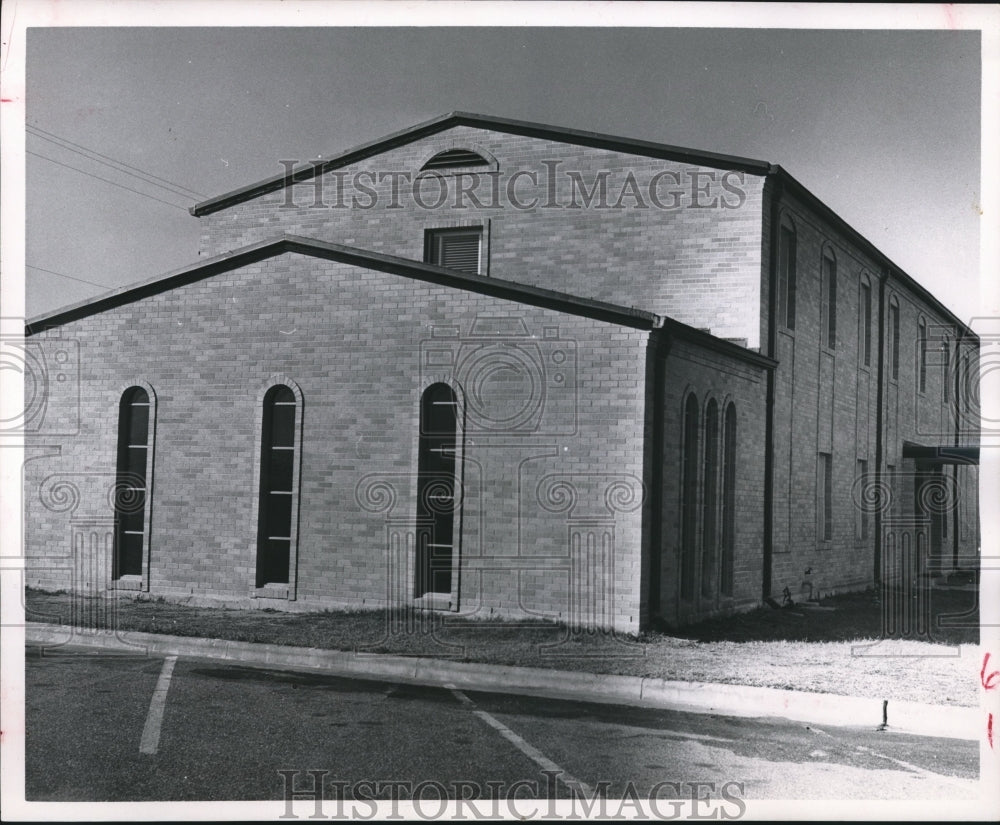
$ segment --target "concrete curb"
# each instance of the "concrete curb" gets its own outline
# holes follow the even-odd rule
[[[318,670],[334,675],[460,687],[473,690],[530,695],[604,703],[637,705],[730,716],[775,717],[814,724],[877,728],[883,721],[882,699],[715,683],[673,681],[655,678],[461,662],[436,659],[373,654],[125,631],[82,630],[68,626],[27,623],[26,642],[54,648],[65,646],[95,648],[114,653],[140,655],[155,654],[221,660],[252,665]],[[932,705],[891,700],[887,705],[888,731],[978,741],[981,727],[980,708]]]

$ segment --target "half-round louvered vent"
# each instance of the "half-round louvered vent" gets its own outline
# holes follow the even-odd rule
[[[489,166],[489,160],[472,151],[463,149],[451,149],[436,155],[424,164],[421,170],[435,170],[462,167]]]

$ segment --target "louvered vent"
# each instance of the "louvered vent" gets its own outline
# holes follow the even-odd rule
[[[464,167],[488,166],[490,162],[477,153],[463,149],[451,149],[436,155],[424,164],[421,170],[435,170]]]
[[[478,229],[444,230],[428,230],[425,259],[430,263],[471,274],[479,274],[481,237],[482,231]]]

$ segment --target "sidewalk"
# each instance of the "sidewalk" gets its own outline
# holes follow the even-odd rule
[[[980,709],[884,699],[878,696],[861,697],[753,686],[493,664],[375,653],[366,653],[131,631],[83,630],[64,625],[31,623],[25,627],[26,642],[48,648],[81,647],[128,655],[172,655],[234,662],[256,667],[319,670],[332,675],[458,687],[471,690],[532,695],[591,702],[636,705],[731,716],[776,717],[818,725],[880,728],[885,717],[887,731],[978,741],[982,729]]]

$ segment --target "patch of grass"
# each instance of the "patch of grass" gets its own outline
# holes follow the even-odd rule
[[[941,588],[904,592],[897,589],[844,594],[814,603],[796,604],[782,608],[763,607],[753,611],[723,619],[715,619],[669,631],[673,635],[700,641],[771,641],[848,642],[883,638],[919,640],[948,645],[979,643],[978,594],[973,590]]]
[[[931,591],[931,636],[882,633],[886,623],[886,602],[874,591],[825,599],[820,605],[762,609],[675,630],[657,628],[637,638],[598,632],[573,632],[564,625],[541,621],[465,620],[448,614],[402,610],[326,610],[308,613],[197,607],[156,600],[102,599],[30,589],[26,591],[27,621],[67,624],[75,617],[79,625],[132,631],[365,652],[672,679],[755,685],[933,703],[973,705],[978,701],[974,679],[978,625],[976,594],[971,591]],[[939,627],[940,618],[962,616],[957,626]]]

